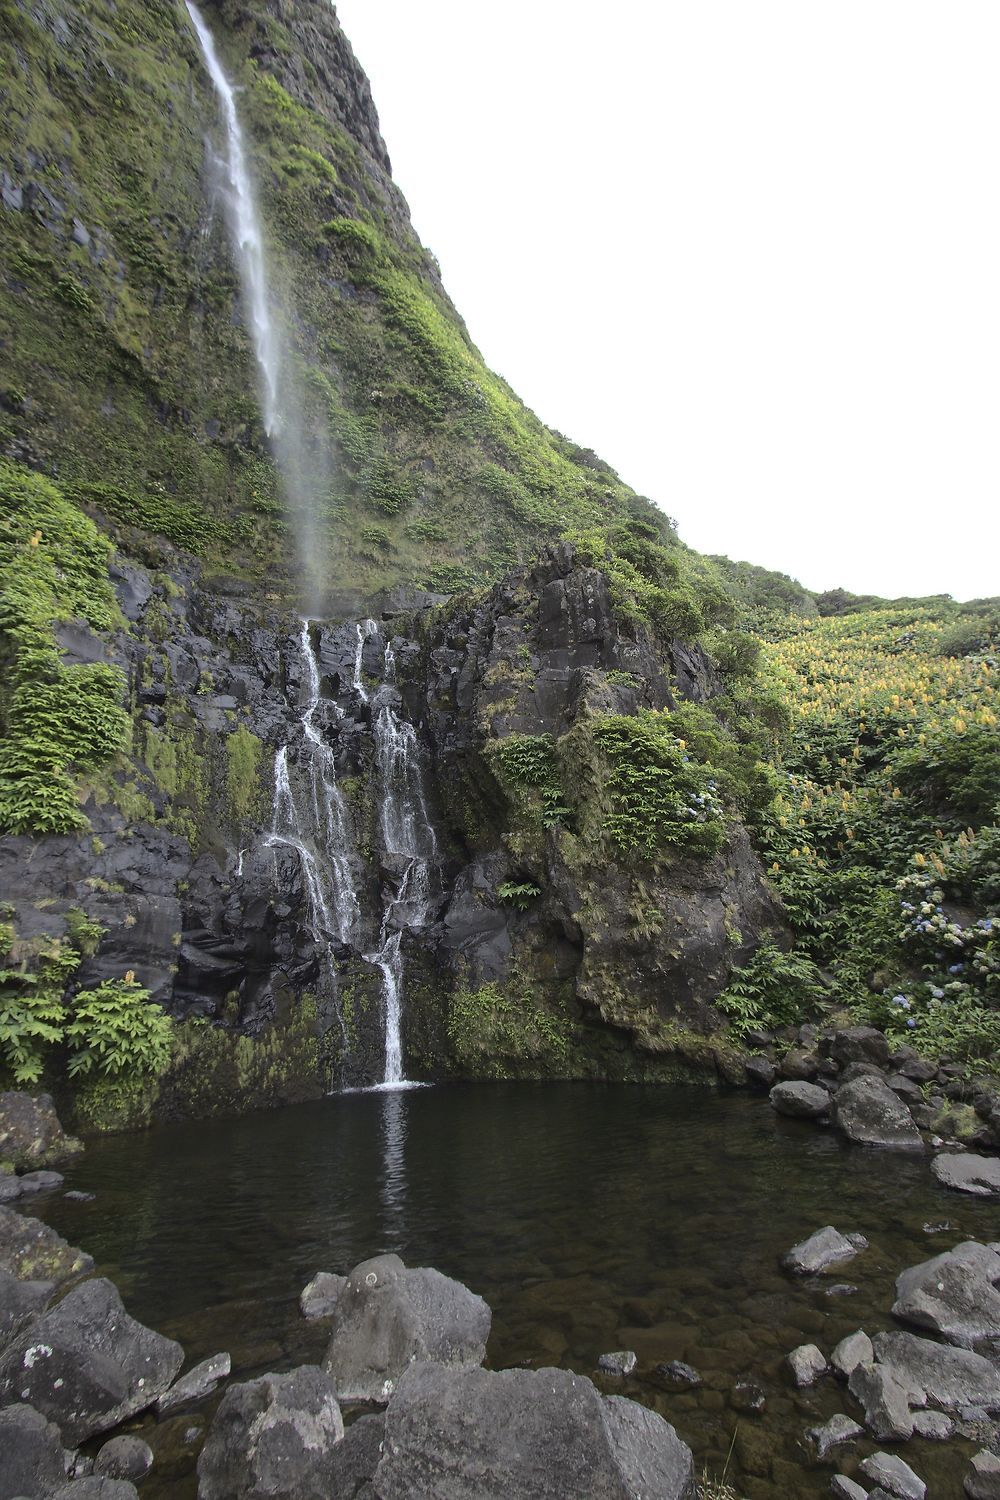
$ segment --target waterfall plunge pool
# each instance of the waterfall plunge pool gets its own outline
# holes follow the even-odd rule
[[[601,1352],[635,1348],[641,1377],[660,1361],[685,1360],[702,1374],[701,1388],[671,1395],[643,1378],[602,1385],[654,1406],[693,1447],[698,1464],[720,1473],[736,1432],[728,1478],[749,1498],[828,1495],[831,1468],[811,1465],[803,1433],[838,1411],[857,1412],[843,1386],[828,1377],[810,1391],[794,1391],[782,1361],[797,1344],[816,1341],[826,1354],[847,1332],[890,1328],[895,1275],[903,1268],[969,1238],[997,1239],[996,1208],[938,1187],[924,1159],[848,1148],[835,1134],[775,1116],[764,1098],[685,1087],[582,1084],[452,1084],[430,1088],[363,1091],[241,1119],[183,1125],[91,1142],[65,1184],[97,1194],[88,1204],[48,1196],[36,1210],[117,1282],[130,1313],[183,1343],[189,1363],[220,1350],[231,1351],[235,1379],[321,1359],[329,1325],[302,1319],[297,1295],[317,1269],[344,1272],[369,1255],[389,1251],[457,1277],[486,1298],[495,1313],[487,1360],[494,1366],[557,1364],[591,1375]],[[825,1223],[867,1235],[871,1248],[824,1279],[796,1282],[778,1269],[779,1254]],[[939,1500],[957,1500],[973,1444],[912,1441],[900,1449]],[[194,1497],[195,1474],[181,1462],[169,1476],[154,1470],[142,1486],[145,1499]],[[763,1387],[768,1404],[758,1417],[734,1409],[731,1388],[745,1378]],[[163,1435],[148,1422],[138,1424],[157,1450]],[[849,1295],[826,1295],[836,1282],[858,1287]],[[864,1440],[855,1458],[879,1446]]]

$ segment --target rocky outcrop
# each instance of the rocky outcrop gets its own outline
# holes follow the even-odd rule
[[[73,1289],[56,1307],[37,1318],[0,1356],[0,1404],[20,1397],[57,1424],[66,1443],[77,1443],[95,1434],[112,1429],[129,1416],[151,1406],[172,1381],[184,1358],[180,1345],[144,1327],[126,1314],[114,1285],[105,1279],[92,1279]]]
[[[483,1361],[491,1320],[490,1309],[482,1299],[457,1282],[430,1268],[407,1269],[396,1255],[384,1255],[361,1263],[351,1272],[333,1310],[332,1335],[323,1363],[341,1400],[387,1402],[404,1371],[416,1360],[437,1362],[447,1366],[472,1367]]]
[[[71,1159],[83,1149],[81,1143],[65,1133],[59,1120],[51,1097],[45,1094],[32,1096],[22,1091],[0,1092],[0,1171],[19,1171],[29,1173],[41,1168],[49,1168]]]
[[[4,1272],[21,1281],[62,1283],[93,1269],[93,1258],[70,1245],[51,1228],[34,1218],[0,1206],[0,1275]]]
[[[546,1500],[553,1495],[572,1495],[581,1500],[649,1494],[660,1500],[687,1500],[695,1494],[692,1454],[670,1426],[657,1414],[620,1397],[601,1398],[591,1382],[562,1370],[457,1371],[418,1362],[404,1375],[388,1408],[383,1453],[373,1484],[379,1500],[409,1500],[416,1495],[447,1495],[450,1500],[478,1500],[515,1496],[522,1500]]]
[[[836,1123],[848,1138],[856,1144],[894,1150],[923,1151],[925,1147],[919,1131],[907,1107],[879,1076],[858,1076],[841,1086],[836,1095]]]
[[[270,1374],[252,1382],[230,1385],[219,1408],[198,1461],[198,1500],[325,1500],[333,1493],[333,1471],[336,1448],[345,1432],[332,1380],[316,1366],[302,1366],[284,1375]]]

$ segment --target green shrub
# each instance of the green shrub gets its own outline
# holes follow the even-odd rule
[[[718,852],[725,839],[724,813],[717,791],[717,775],[712,768],[695,762],[678,739],[667,717],[645,710],[635,717],[609,716],[596,720],[592,730],[593,743],[603,763],[599,771],[608,805],[603,831],[622,853],[639,852],[648,857],[667,849],[706,858]]]
[[[165,1069],[171,1054],[172,1022],[160,1007],[150,1002],[149,993],[128,974],[122,979],[107,980],[92,990],[81,991],[73,1001],[70,1020],[63,1031],[70,1050],[68,1074],[73,1077],[95,1070],[104,1074],[141,1073],[156,1075]]]
[[[740,1040],[751,1030],[800,1023],[823,992],[823,983],[818,968],[807,956],[796,950],[784,951],[768,940],[761,944],[749,962],[732,973],[725,991],[716,1000],[716,1006],[729,1018],[731,1033]]]

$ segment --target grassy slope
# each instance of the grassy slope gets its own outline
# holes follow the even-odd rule
[[[218,110],[181,0],[90,0],[59,8],[0,0],[0,164],[18,185],[35,184],[21,211],[0,208],[0,452],[57,475],[117,526],[132,524],[203,552],[214,566],[270,579],[290,569],[291,554],[272,464],[259,423],[252,355],[240,320],[238,286],[205,149],[206,136],[219,141]],[[307,444],[326,479],[314,502],[323,526],[330,581],[363,592],[403,579],[446,590],[491,578],[559,532],[621,513],[629,494],[610,470],[546,429],[482,362],[409,225],[404,205],[377,158],[343,126],[301,46],[347,48],[328,4],[307,0],[297,6],[206,4],[229,74],[241,85],[240,109],[259,183],[275,294],[286,310]],[[274,11],[312,29],[305,39],[292,35]]]

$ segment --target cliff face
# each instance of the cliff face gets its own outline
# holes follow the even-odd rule
[[[278,1102],[384,1077],[390,991],[401,1004],[404,1066],[418,1075],[663,1077],[690,1066],[729,1067],[714,1001],[731,973],[782,920],[741,822],[765,790],[733,607],[710,570],[676,541],[667,522],[596,459],[544,428],[482,363],[416,237],[391,174],[367,83],[326,0],[205,4],[254,156],[274,289],[285,311],[306,444],[329,488],[314,497],[327,598],[322,622],[296,619],[293,537],[255,393],[255,369],[223,217],[216,106],[184,5],[170,0],[0,0],[0,277],[0,492],[5,605],[0,615],[0,828],[8,963],[26,973],[42,958],[56,974],[69,946],[84,955],[66,994],[130,972],[177,1021],[171,1066],[156,1082],[86,1083],[75,1099],[82,1124],[110,1125]]]
[[[295,549],[283,510],[281,487],[259,417],[254,363],[225,225],[219,109],[182,0],[3,0],[0,46],[0,451],[70,483],[78,500],[127,541],[130,527],[198,552],[210,573],[266,580],[271,591],[291,589]],[[202,7],[238,97],[264,223],[273,295],[283,310],[304,440],[322,480],[316,495],[330,600],[356,600],[396,580],[447,591],[498,576],[563,529],[623,510],[629,495],[611,471],[546,429],[484,365],[441,285],[436,265],[414,236],[405,202],[393,183],[368,84],[327,0],[241,4],[215,2]]]

